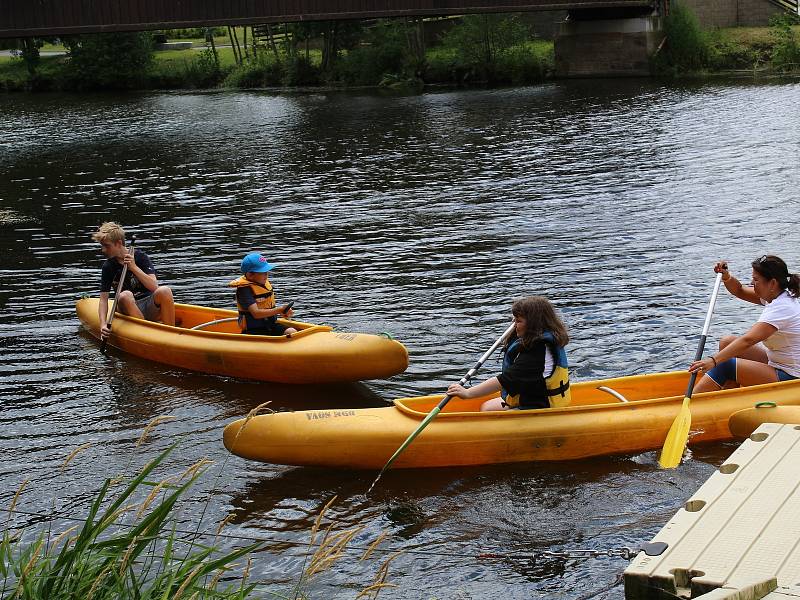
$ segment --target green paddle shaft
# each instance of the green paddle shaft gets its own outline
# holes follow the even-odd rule
[[[115,293],[114,301],[113,301],[111,314],[107,322],[107,326],[110,330],[116,313],[117,306],[127,272],[128,264],[124,264]],[[100,350],[104,355],[108,341],[108,337],[101,340]],[[130,254],[134,253],[135,236],[131,236]]]
[[[697,370],[691,374],[686,393],[680,410],[668,432],[659,460],[660,466],[664,468],[676,468],[680,462],[686,444],[691,423],[691,415],[689,404],[698,374]],[[701,336],[698,345],[694,360],[696,361],[702,358],[713,312],[722,279],[722,273],[717,273],[715,283]]]
[[[384,466],[365,494],[368,495],[372,490],[382,476],[399,455],[405,450],[422,431],[441,411],[451,399],[452,395],[446,394],[438,404],[423,420],[420,424],[408,437],[395,452]],[[469,382],[475,374],[485,362],[514,330],[516,324],[512,323],[501,336],[480,358],[477,362],[458,382],[462,386]]]

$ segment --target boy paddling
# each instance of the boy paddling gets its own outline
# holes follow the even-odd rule
[[[155,269],[148,255],[137,249],[132,256],[125,247],[125,232],[116,222],[105,222],[91,238],[100,243],[102,252],[107,259],[102,266],[99,306],[99,317],[101,340],[106,338],[112,333],[107,324],[109,295],[112,289],[116,290],[123,270],[123,266],[127,264],[127,270],[117,306],[117,311],[130,316],[151,321],[160,321],[169,326],[175,326],[175,315],[173,295],[170,287],[158,285]]]
[[[295,333],[297,329],[278,324],[278,316],[289,318],[294,314],[291,308],[291,303],[280,307],[276,306],[274,291],[267,273],[274,268],[261,253],[253,252],[245,256],[241,263],[242,276],[230,282],[229,287],[236,288],[236,301],[239,314],[239,323],[243,334],[275,336]]]

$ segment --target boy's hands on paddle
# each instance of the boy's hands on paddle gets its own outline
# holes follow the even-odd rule
[[[281,311],[283,315],[287,318],[291,318],[295,312],[291,309],[295,301],[291,301],[286,304],[286,305],[282,307]]]
[[[727,261],[719,261],[715,264],[714,269],[714,273],[722,273],[723,277],[723,280],[727,280],[730,276]]]
[[[111,330],[107,323],[100,328],[100,336],[101,340],[103,340],[107,338],[111,334]]]

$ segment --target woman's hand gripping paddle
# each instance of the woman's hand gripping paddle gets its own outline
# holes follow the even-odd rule
[[[127,272],[128,264],[124,264],[116,290],[110,317],[108,319],[107,326],[110,331],[116,312],[117,306]],[[105,353],[108,340],[108,337],[104,337],[101,341],[100,349],[101,353]],[[125,253],[135,254],[134,253],[135,236],[131,236],[131,242],[130,251]]]
[[[426,416],[418,427],[408,437],[395,452],[384,466],[376,478],[372,483],[366,493],[367,496],[372,490],[382,476],[399,455],[405,450],[421,432],[439,413],[447,404],[453,396],[448,394],[444,396],[435,408]],[[460,385],[466,385],[484,363],[514,330],[515,324],[512,323],[505,331],[499,339],[482,355],[478,361],[465,375],[459,382]]]
[[[696,371],[691,374],[686,394],[679,412],[668,433],[659,458],[659,463],[662,468],[674,468],[679,465],[687,442],[689,430],[691,423],[691,415],[689,404],[697,377]],[[705,321],[694,361],[700,360],[702,357],[713,311],[722,279],[722,273],[717,273],[715,283]]]

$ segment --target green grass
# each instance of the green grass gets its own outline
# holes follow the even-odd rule
[[[749,46],[767,46],[771,47],[774,42],[770,27],[735,27],[733,28],[722,28],[718,30],[719,34],[730,41]],[[800,25],[796,25],[791,27],[796,37],[800,37]]]
[[[4,56],[0,56],[0,91],[6,90],[10,91],[23,90],[33,87],[37,89],[48,89],[63,77],[63,65],[65,60],[65,56],[41,56],[37,70],[37,81],[32,83],[25,64],[20,58]]]
[[[188,62],[195,60],[199,55],[200,50],[190,49],[185,50],[169,50],[154,52],[153,56],[154,60],[154,68],[158,69],[184,66]],[[217,47],[217,54],[219,58],[221,68],[230,67],[235,66],[235,61],[233,51],[230,47],[223,48]]]

